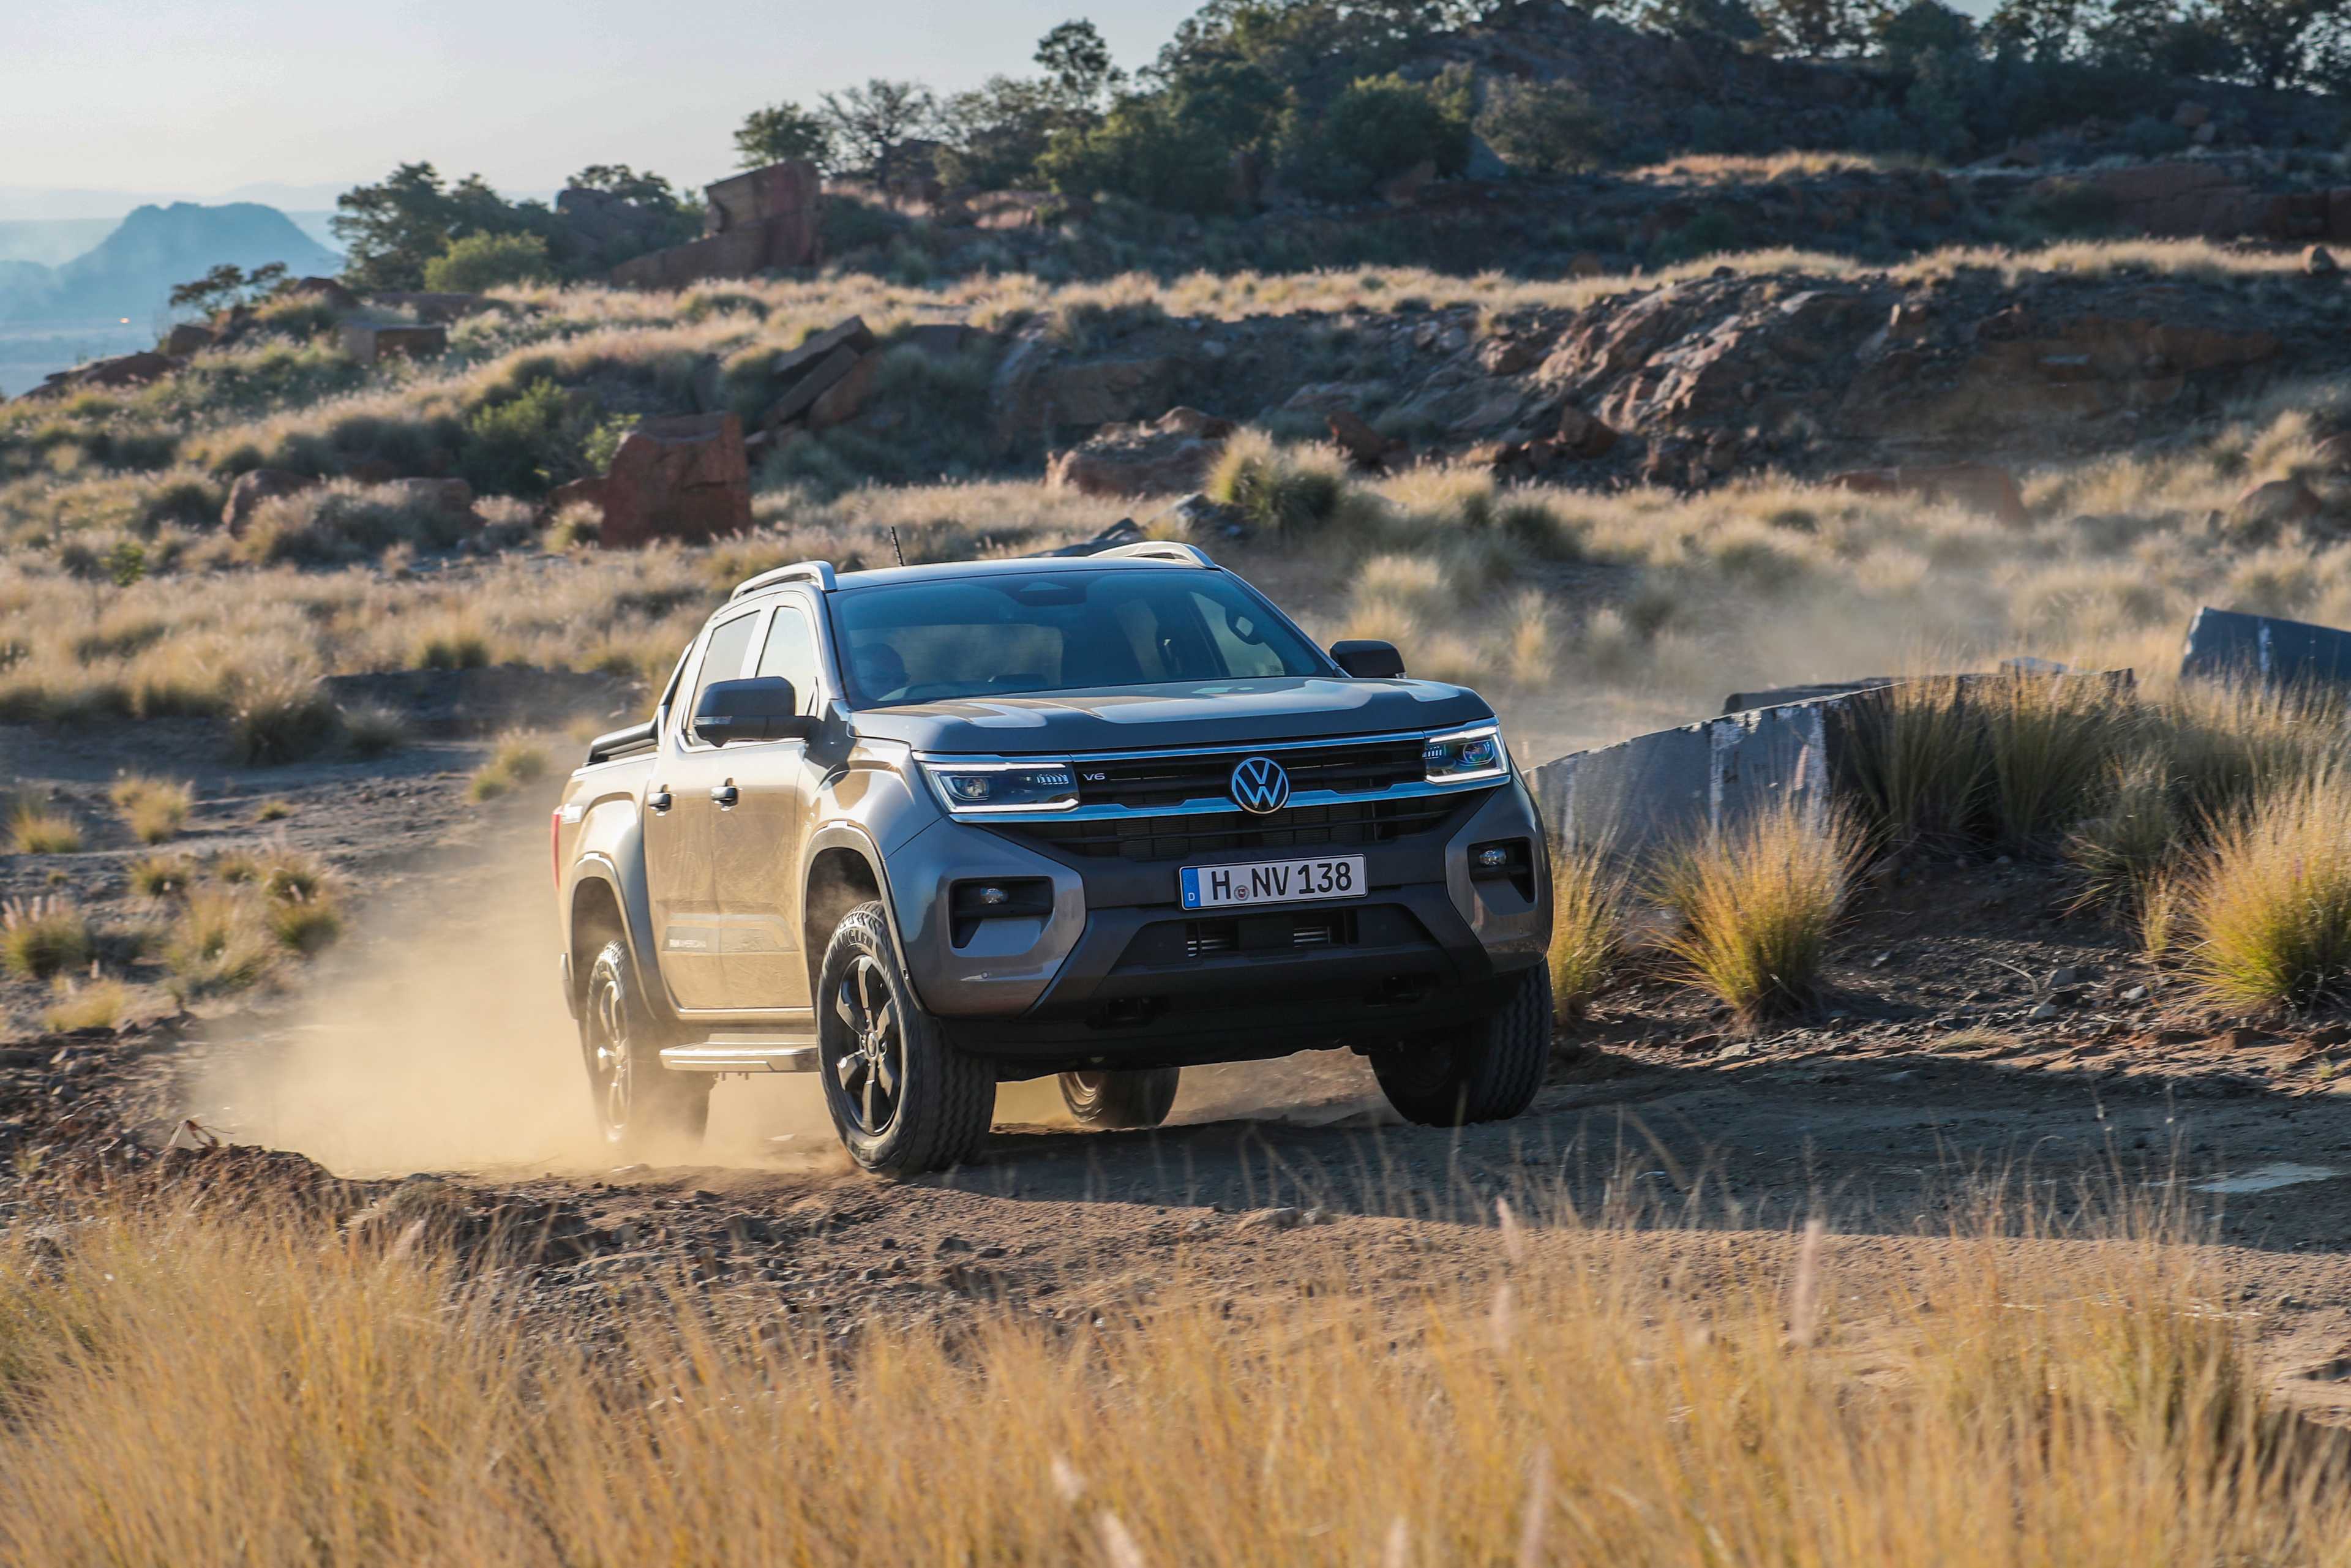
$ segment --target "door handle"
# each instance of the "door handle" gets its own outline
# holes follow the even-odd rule
[[[711,800],[722,809],[730,809],[736,805],[739,799],[738,788],[730,782],[718,787],[712,788],[709,792]]]
[[[665,814],[673,806],[673,797],[664,786],[656,786],[646,797],[646,805],[657,814]]]

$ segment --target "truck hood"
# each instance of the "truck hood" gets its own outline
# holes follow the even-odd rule
[[[859,710],[852,716],[859,736],[904,742],[919,751],[955,754],[1052,755],[1275,742],[1450,727],[1489,720],[1493,712],[1483,699],[1463,688],[1434,682],[1287,676],[1186,684],[1094,688],[989,698],[972,698]]]

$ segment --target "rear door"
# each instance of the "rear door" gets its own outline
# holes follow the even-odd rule
[[[731,1007],[794,1015],[810,1009],[810,992],[801,925],[802,888],[799,874],[802,837],[822,769],[810,761],[804,740],[738,743],[725,749],[738,800],[718,822],[717,901],[726,935],[726,982]],[[750,673],[790,680],[803,714],[821,714],[826,698],[811,605],[793,594],[777,601]]]
[[[727,1005],[724,958],[726,937],[716,895],[722,807],[713,790],[723,790],[729,754],[700,742],[691,734],[690,718],[703,690],[715,680],[738,678],[749,665],[767,612],[754,607],[711,626],[676,701],[664,718],[659,751],[647,792],[643,815],[647,884],[661,974],[674,1007],[686,1010],[721,1009]]]

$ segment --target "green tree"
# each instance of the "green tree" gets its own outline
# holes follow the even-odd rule
[[[1058,135],[1039,161],[1039,172],[1053,191],[1080,198],[1110,193],[1168,210],[1204,214],[1220,213],[1231,205],[1230,145],[1209,127],[1177,114],[1171,95],[1135,95],[1115,105],[1098,127]]]
[[[289,268],[281,262],[260,265],[249,273],[234,264],[216,265],[200,278],[174,286],[168,296],[168,305],[173,311],[187,310],[207,315],[235,305],[251,303],[278,287],[285,279]]]
[[[1487,101],[1474,122],[1477,132],[1511,169],[1543,174],[1590,169],[1606,161],[1611,131],[1607,118],[1581,89],[1570,82],[1539,83],[1505,80],[1495,81],[1488,89]]]
[[[1818,57],[1850,55],[1861,49],[1869,39],[1876,11],[1875,0],[1755,0],[1752,10],[1776,51]]]
[[[829,133],[822,119],[788,99],[749,113],[733,135],[739,167],[749,169],[793,160],[805,160],[829,168],[831,151]]]
[[[1037,164],[1055,135],[1066,130],[1084,131],[1098,121],[1098,115],[1071,113],[1059,89],[1047,81],[997,76],[974,89],[953,95],[941,107],[938,128],[946,145],[936,157],[938,177],[950,185],[998,189],[1027,184],[1036,177]]]
[[[1934,0],[1912,0],[1899,10],[1888,13],[1878,21],[1876,34],[1879,48],[1889,64],[1907,68],[1930,53],[1972,56],[1975,49],[1975,28],[1972,20],[1964,14]]]
[[[840,162],[886,187],[899,173],[904,145],[937,128],[938,100],[930,89],[918,83],[874,78],[865,84],[822,95],[819,113]]]
[[[345,279],[356,289],[413,289],[423,287],[424,267],[456,240],[470,235],[536,233],[548,239],[555,230],[551,214],[542,204],[508,203],[476,174],[448,184],[428,162],[401,164],[382,183],[355,188],[340,195],[330,226],[346,251]]]
[[[1098,109],[1125,78],[1114,63],[1106,42],[1091,20],[1078,19],[1058,25],[1040,38],[1033,57],[1037,64],[1045,69],[1047,81],[1069,106],[1084,109]]]
[[[1393,74],[1356,79],[1317,112],[1299,103],[1287,113],[1280,135],[1282,167],[1309,193],[1341,199],[1367,195],[1380,183],[1426,162],[1441,175],[1459,175],[1467,162],[1470,129],[1467,95],[1452,83],[1416,84]]]
[[[2331,40],[2351,16],[2351,0],[2215,0],[2212,10],[2217,32],[2237,53],[2243,75],[2260,87],[2273,88],[2317,83],[2325,73],[2321,66]]]
[[[535,234],[475,234],[455,240],[423,270],[425,288],[436,291],[479,293],[494,287],[547,279],[553,273],[545,239]]]

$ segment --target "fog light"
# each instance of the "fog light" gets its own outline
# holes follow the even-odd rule
[[[1001,906],[1009,901],[1009,894],[1001,887],[990,885],[979,888],[977,892],[977,901],[984,905]]]
[[[1478,851],[1475,859],[1478,865],[1484,869],[1501,869],[1509,864],[1510,857],[1509,850],[1501,845],[1489,845]]]

